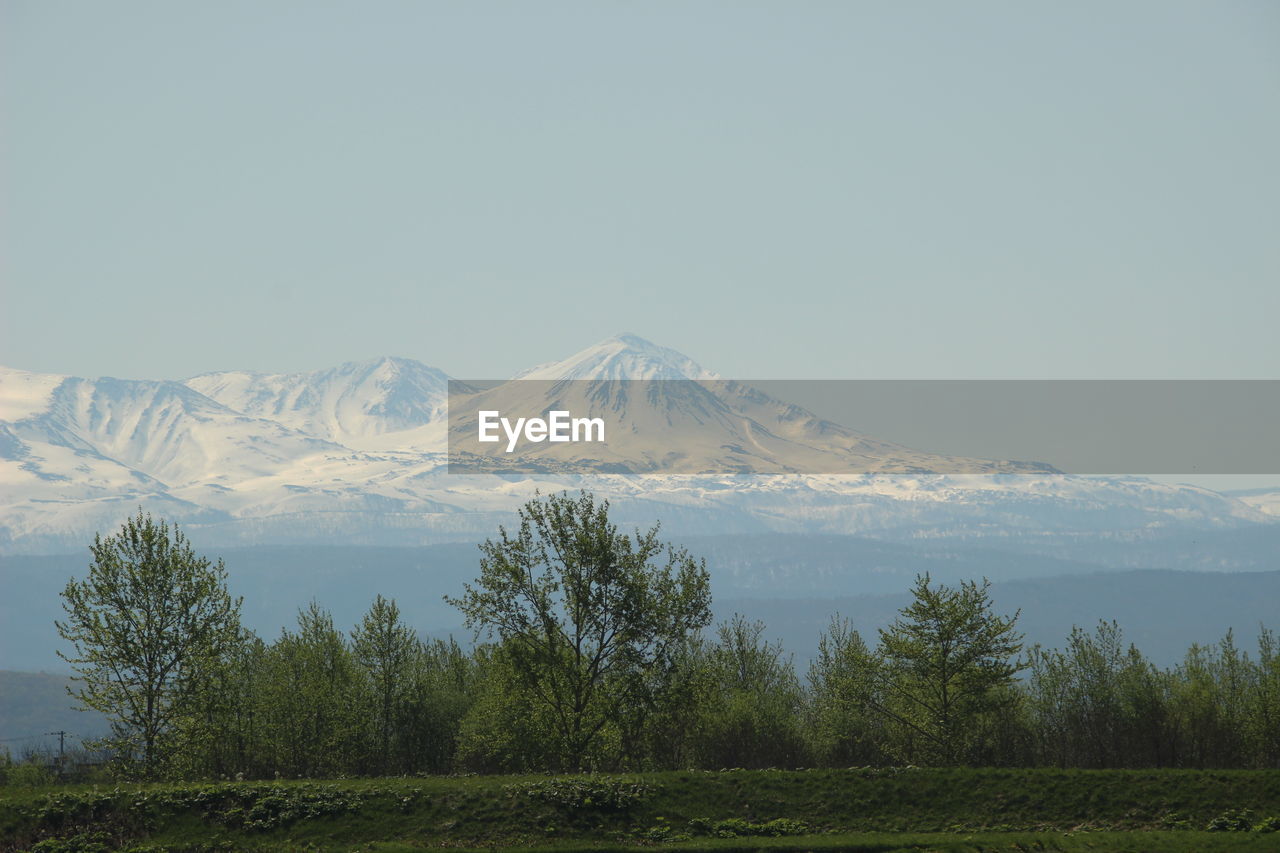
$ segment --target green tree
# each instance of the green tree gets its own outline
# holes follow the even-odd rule
[[[710,693],[701,697],[695,742],[696,752],[704,767],[738,767],[752,769],[771,767],[792,767],[803,763],[804,751],[800,713],[802,693],[791,658],[779,644],[764,640],[764,623],[737,615],[717,627],[717,641],[709,650],[705,664],[710,677]]]
[[[1180,758],[1182,764],[1198,767],[1244,767],[1250,753],[1256,754],[1256,749],[1247,749],[1249,698],[1255,691],[1260,672],[1248,656],[1236,647],[1233,632],[1229,629],[1223,640],[1215,646],[1192,645],[1174,675],[1174,701],[1183,741]]]
[[[355,659],[368,676],[373,695],[376,736],[378,748],[377,763],[379,772],[386,774],[392,755],[392,741],[404,699],[410,687],[411,668],[419,646],[416,633],[400,621],[399,609],[394,600],[388,600],[378,595],[361,623],[352,634],[352,645]]]
[[[1259,652],[1256,683],[1249,697],[1249,721],[1248,728],[1252,741],[1255,766],[1280,770],[1280,646],[1273,631],[1262,626],[1258,640]]]
[[[641,718],[624,717],[624,741],[631,749],[630,756],[634,764],[644,768],[663,769],[683,769],[698,766],[704,745],[700,725],[706,714],[708,703],[715,701],[717,694],[716,674],[710,664],[711,651],[705,637],[700,633],[691,636],[673,651],[671,668],[655,675],[651,691],[654,701]]]
[[[81,678],[71,693],[83,706],[107,714],[113,731],[109,743],[123,760],[136,761],[145,776],[155,776],[164,762],[177,720],[207,673],[234,647],[239,638],[239,601],[227,593],[225,565],[196,555],[179,529],[138,512],[116,535],[103,538],[99,534],[90,548],[93,558],[85,581],[70,580],[62,593],[66,621],[55,622],[60,636],[74,647],[71,654],[58,653],[72,665]]]
[[[1123,633],[1117,623],[1102,621],[1092,633],[1073,626],[1064,651],[1034,648],[1028,658],[1031,671],[1027,686],[1027,705],[1040,761],[1059,765],[1096,768],[1156,766],[1174,761],[1174,750],[1169,730],[1168,674],[1159,672],[1134,645],[1125,646]]]
[[[965,581],[956,589],[932,583],[929,574],[918,576],[912,591],[913,600],[887,629],[880,629],[881,685],[887,695],[873,706],[916,735],[926,748],[919,752],[947,765],[956,765],[978,715],[996,709],[1001,701],[1015,694],[1006,689],[1023,666],[1017,659],[1021,649],[1021,635],[1014,631],[1018,613],[1008,618],[993,613],[988,582]]]
[[[412,656],[407,688],[401,698],[397,720],[398,761],[403,772],[447,772],[455,760],[461,723],[473,703],[477,677],[477,667],[474,657],[465,653],[451,637],[447,642],[438,639],[418,643]]]
[[[263,712],[255,723],[271,750],[270,761],[274,770],[292,776],[315,777],[362,771],[361,759],[368,756],[368,721],[359,714],[363,683],[346,638],[336,629],[331,614],[314,602],[299,611],[297,632],[285,630],[265,654],[262,694]]]
[[[459,725],[456,761],[460,768],[483,773],[499,773],[543,771],[563,762],[560,758],[551,707],[537,696],[513,664],[507,648],[500,644],[482,644],[475,650],[474,659],[477,675],[474,697]]]
[[[204,778],[262,774],[261,758],[263,750],[256,736],[255,717],[260,708],[266,644],[250,631],[244,630],[235,647],[214,666],[207,668],[194,688],[191,700],[184,703],[182,715],[175,721],[175,738],[172,758],[166,765],[167,775],[185,778]]]
[[[810,703],[809,708],[810,723],[808,730],[815,755],[826,765],[870,764],[883,762],[883,718],[872,710],[880,696],[879,659],[848,621],[834,615],[827,629],[820,636],[817,656],[811,661],[808,674]]]
[[[499,637],[502,655],[535,703],[548,713],[558,764],[575,769],[583,767],[602,730],[623,712],[650,704],[651,673],[669,670],[678,644],[710,621],[709,579],[704,565],[682,549],[658,541],[658,526],[626,536],[608,518],[609,504],[583,492],[576,499],[563,494],[536,498],[519,509],[519,530],[513,535],[501,527],[498,539],[482,543],[481,575],[474,585],[468,584],[461,599],[446,599],[464,613],[467,627]]]

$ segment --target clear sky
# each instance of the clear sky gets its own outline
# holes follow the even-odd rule
[[[459,376],[503,376],[626,329],[680,350],[724,375],[746,378],[1277,378],[1280,368],[1280,4],[1273,2],[699,2],[627,3],[231,2],[4,0],[0,5],[0,363],[34,371],[172,379],[214,369],[302,370],[383,354],[413,356]]]

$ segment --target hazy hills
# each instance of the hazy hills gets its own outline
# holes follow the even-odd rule
[[[79,747],[81,739],[105,734],[108,727],[107,718],[95,712],[75,710],[67,691],[71,679],[65,674],[42,672],[16,672],[0,669],[0,747],[16,758],[30,751],[57,751],[59,740],[55,733],[59,731],[66,732],[65,745],[68,750]]]
[[[1053,554],[993,547],[985,538],[969,542],[895,542],[843,536],[781,535],[690,537],[681,541],[708,563],[718,612],[739,609],[760,616],[772,630],[795,640],[797,653],[816,641],[817,628],[833,610],[850,608],[847,602],[879,602],[896,609],[917,572],[928,572],[944,583],[988,577],[1002,590],[1056,589],[1037,604],[1037,640],[1055,643],[1071,624],[1090,625],[1103,617],[1165,639],[1152,653],[1176,656],[1191,641],[1206,641],[1230,627],[1252,632],[1261,618],[1274,623],[1275,602],[1280,600],[1274,555],[1280,548],[1280,528],[1261,528],[1252,541],[1232,541],[1229,533],[1197,542],[1174,535],[1139,548],[1115,542],[1089,545],[1066,542]],[[457,594],[479,571],[476,545],[459,543],[415,548],[336,546],[280,546],[208,551],[226,559],[233,592],[244,596],[244,621],[268,637],[295,621],[297,609],[313,599],[332,610],[338,625],[354,625],[376,594],[396,598],[415,628],[432,632],[455,630],[462,620],[442,597]],[[60,617],[59,594],[69,577],[84,575],[88,556],[61,555],[5,557],[6,596],[0,597],[0,669],[65,668],[53,652],[59,646],[52,620]],[[784,625],[785,613],[805,612],[794,631]],[[1145,584],[1146,596],[1121,596],[1119,590]],[[1012,607],[1027,605],[1020,597]]]
[[[1019,623],[1027,642],[1060,648],[1074,624],[1091,629],[1100,620],[1117,620],[1127,638],[1159,665],[1175,665],[1191,643],[1214,643],[1232,628],[1241,649],[1254,650],[1260,623],[1276,630],[1275,603],[1280,600],[1280,571],[1207,572],[1162,570],[1096,571],[1086,573],[995,581],[992,594],[997,608],[1004,612],[1022,611]],[[244,621],[269,639],[294,622],[297,609],[313,598],[333,612],[338,626],[350,631],[376,592],[396,597],[408,621],[424,633],[470,639],[457,613],[440,599],[475,574],[475,546],[449,545],[418,549],[256,549],[226,553],[234,590],[245,596]],[[102,731],[101,717],[71,711],[65,688],[67,667],[53,652],[60,645],[51,621],[59,615],[57,591],[70,574],[83,572],[83,560],[63,556],[14,558],[6,596],[0,603],[0,670],[47,669],[52,673],[0,672],[0,740],[64,729],[84,736]],[[859,584],[847,577],[849,593],[760,597],[713,569],[714,609],[719,620],[738,612],[766,623],[766,638],[781,641],[803,672],[821,631],[837,612],[848,619],[870,642],[910,598],[903,588],[912,579],[906,568],[886,572],[888,553],[881,553],[880,569],[863,572],[867,594],[856,594]],[[968,560],[933,561],[920,566],[944,578],[974,577],[981,555]],[[704,541],[694,544],[718,561],[737,546]],[[781,547],[769,549],[778,558]]]

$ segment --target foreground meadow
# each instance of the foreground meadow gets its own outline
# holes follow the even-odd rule
[[[678,772],[626,775],[434,777],[354,780],[136,784],[0,789],[0,849],[51,851],[163,850],[408,850],[436,847],[492,849],[530,847],[560,850],[606,850],[644,848],[739,850],[1143,850],[1280,849],[1280,771],[1109,771],[1001,769],[857,768],[845,770]]]

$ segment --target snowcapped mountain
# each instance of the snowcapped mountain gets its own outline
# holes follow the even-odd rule
[[[1052,467],[1037,463],[978,460],[925,453],[853,431],[738,382],[700,376],[691,382],[666,364],[644,365],[662,381],[595,379],[578,364],[565,365],[559,374],[547,368],[539,372],[548,377],[569,375],[575,378],[517,379],[454,401],[449,436],[453,462],[462,470],[566,472],[601,471],[672,475],[842,473],[846,474],[1057,473]],[[546,414],[554,409],[611,424],[607,443],[527,443],[515,454],[501,442],[482,443],[477,440],[480,411]],[[597,365],[606,377],[618,374],[616,362],[628,358],[612,356]]]
[[[462,475],[446,473],[448,376],[413,360],[387,358],[299,374],[212,373],[183,382],[79,378],[0,369],[0,552],[51,553],[82,548],[96,531],[111,530],[139,506],[177,520],[207,545],[267,543],[423,544],[484,538],[536,491],[589,488],[610,498],[621,521],[647,524],[660,517],[669,533],[816,532],[892,536],[1009,536],[1011,531],[1093,535],[1167,528],[1220,528],[1274,521],[1274,516],[1208,490],[1156,484],[1142,479],[1071,477],[1043,467],[992,463],[984,475],[947,475],[946,458],[923,454],[822,421],[803,409],[718,377],[679,353],[630,335],[618,335],[562,361],[541,365],[518,375],[581,393],[585,384],[566,380],[697,379],[699,383],[674,383],[669,396],[629,401],[599,396],[567,401],[585,411],[608,406],[644,442],[681,422],[698,425],[709,443],[680,450],[698,465],[663,465],[663,474]],[[735,476],[734,460],[775,461],[777,470],[815,470],[814,453],[881,462],[859,476],[813,475]],[[670,438],[654,440],[646,452],[671,454]],[[505,383],[517,392],[530,383]]]
[[[369,361],[345,363],[335,368],[292,374],[267,374],[241,371],[204,374],[185,381],[187,386],[231,409],[254,417],[268,418],[293,429],[356,449],[380,447],[379,436],[423,427],[443,417],[448,394],[448,376],[440,370],[409,359],[386,357]]]
[[[1280,488],[1263,488],[1250,490],[1232,491],[1227,494],[1256,509],[1269,515],[1280,517]]]
[[[706,370],[692,360],[675,350],[657,345],[630,333],[620,333],[563,360],[541,364],[521,372],[512,378],[519,380],[637,380],[719,379],[718,375]]]
[[[338,447],[315,437],[289,428],[273,420],[250,417],[222,405],[178,382],[64,377],[56,385],[27,375],[19,378],[20,386],[42,389],[43,411],[31,405],[19,419],[5,422],[10,434],[22,444],[58,447],[101,456],[172,487],[196,481],[231,481],[275,471],[283,461]]]

